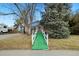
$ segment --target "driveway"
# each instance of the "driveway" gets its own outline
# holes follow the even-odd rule
[[[4,34],[0,35],[0,40],[5,39],[16,36],[17,35],[21,35],[18,33],[14,33],[16,34]]]
[[[0,50],[0,56],[79,56],[79,51],[73,50],[49,50],[51,51],[47,50]]]

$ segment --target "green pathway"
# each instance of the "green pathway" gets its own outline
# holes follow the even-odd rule
[[[35,40],[32,46],[32,49],[35,50],[47,50],[48,48],[47,42],[45,40],[42,32],[37,32]]]

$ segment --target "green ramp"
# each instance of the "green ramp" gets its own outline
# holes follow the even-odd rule
[[[44,38],[44,34],[41,32],[37,32],[36,35],[34,42],[32,46],[32,49],[35,50],[48,50],[48,46],[46,40]]]

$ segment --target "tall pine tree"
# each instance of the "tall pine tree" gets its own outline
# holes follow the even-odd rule
[[[70,16],[69,18],[70,14],[70,4],[64,3],[54,3],[52,4],[45,4],[46,8],[45,6],[45,11],[42,16],[43,17],[40,23],[48,32],[49,36],[53,38],[65,38],[69,37],[70,33],[69,28],[68,30],[69,24],[68,25],[69,20]]]

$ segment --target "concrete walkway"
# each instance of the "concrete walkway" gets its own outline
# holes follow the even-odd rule
[[[47,50],[0,50],[0,56],[79,56],[79,51],[71,50],[49,50],[51,51]]]

